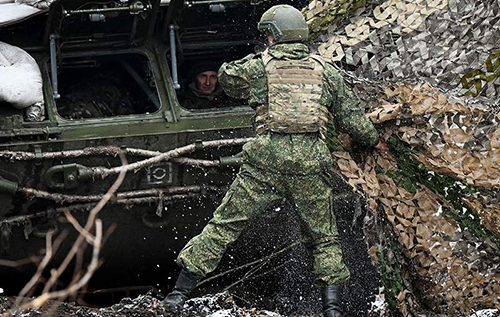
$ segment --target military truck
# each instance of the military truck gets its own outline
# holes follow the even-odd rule
[[[156,284],[170,276],[176,254],[190,238],[201,231],[236,173],[242,144],[253,135],[252,122],[253,110],[242,101],[230,107],[192,110],[183,108],[177,100],[189,83],[190,65],[203,60],[222,62],[240,58],[263,48],[263,39],[255,27],[261,14],[274,3],[259,4],[252,1],[203,0],[187,1],[132,0],[112,1],[59,0],[52,3],[47,11],[21,22],[4,25],[0,28],[0,41],[22,48],[35,58],[42,73],[45,117],[37,122],[28,121],[25,112],[0,102],[0,259],[12,266],[0,266],[0,276],[18,276],[12,285],[2,278],[2,287],[6,293],[16,293],[33,273],[44,252],[47,233],[54,232],[54,241],[63,231],[68,233],[49,265],[56,268],[79,235],[64,214],[69,211],[83,226],[90,211],[112,185],[121,169],[129,170],[114,197],[99,214],[107,234],[100,256],[102,263],[90,288]],[[123,153],[127,163],[121,161],[119,153]],[[86,250],[87,261],[92,248]]]

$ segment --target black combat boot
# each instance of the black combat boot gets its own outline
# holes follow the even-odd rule
[[[188,295],[193,291],[196,285],[196,278],[190,273],[183,268],[179,275],[174,288],[166,297],[161,303],[171,308],[178,309],[182,308],[186,300]]]
[[[342,317],[342,311],[340,308],[340,288],[335,285],[330,285],[321,289],[321,294],[322,298],[323,308],[324,317]]]

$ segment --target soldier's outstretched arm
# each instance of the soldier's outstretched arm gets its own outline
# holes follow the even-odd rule
[[[332,98],[331,102],[332,108],[331,110],[333,114],[336,126],[343,132],[347,133],[357,142],[370,147],[383,147],[379,143],[379,138],[378,133],[373,124],[361,109],[359,100],[352,90],[333,66],[327,64],[325,68],[328,89]]]

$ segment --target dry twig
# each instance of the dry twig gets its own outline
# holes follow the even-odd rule
[[[13,267],[17,267],[30,264],[37,263],[43,258],[39,256],[32,256],[26,259],[13,261],[9,260],[4,260],[0,259],[0,266]]]
[[[50,292],[45,292],[33,300],[21,306],[20,310],[23,310],[31,308],[38,308],[45,304],[47,301],[59,298],[63,299],[73,294],[88,283],[90,279],[99,266],[99,255],[101,246],[102,236],[102,223],[100,219],[96,219],[95,222],[96,233],[92,259],[87,269],[86,273],[77,283],[73,284],[66,289],[60,291]]]
[[[294,243],[277,251],[257,260],[251,262],[232,269],[226,271],[211,277],[205,279],[197,283],[197,287],[216,279],[236,271],[252,266],[256,264],[266,262],[275,257],[295,247],[301,243],[297,241],[297,242]]]
[[[26,160],[44,159],[67,158],[75,158],[93,156],[117,156],[121,153],[132,156],[147,157],[153,157],[164,154],[163,152],[132,148],[121,148],[114,146],[99,146],[95,147],[89,147],[82,149],[51,152],[47,152],[41,153],[38,157],[34,152],[18,151],[0,151],[0,158],[4,158],[12,160],[19,160],[17,161]],[[219,161],[211,161],[186,158],[175,159],[176,163],[183,164],[205,166],[217,166]],[[208,142],[228,141],[232,140],[215,140],[217,141],[202,142],[208,147],[219,146],[217,143],[210,143]],[[223,142],[224,144],[220,146],[229,145],[233,145],[233,143]],[[237,141],[242,139],[233,139]],[[251,140],[249,138],[245,140]]]
[[[125,169],[122,169],[116,181],[115,182],[100,201],[90,212],[88,217],[87,222],[84,228],[88,233],[96,222],[97,215],[113,196],[125,177],[126,171]],[[65,270],[82,244],[85,239],[85,236],[79,235],[72,248],[59,268],[55,271],[53,271],[51,277],[42,291],[45,293],[49,291],[59,277]],[[121,157],[123,166],[126,164],[126,159],[122,154]]]
[[[78,150],[71,150],[52,152],[47,152],[41,153],[39,157],[36,156],[34,152],[12,151],[0,151],[0,157],[1,157],[13,160],[34,160],[39,158],[42,159],[69,158],[73,158],[93,156],[118,156],[123,151],[127,154],[138,156],[153,157],[160,154],[162,152],[131,148],[124,149],[114,146],[99,146],[97,147],[90,147]]]
[[[49,218],[62,213],[66,210],[73,211],[84,211],[92,209],[95,203],[87,203],[85,204],[77,204],[65,207],[61,207],[53,209],[49,209],[42,211],[32,213],[25,215],[20,215],[7,218],[0,221],[0,225],[6,223],[21,223],[31,219],[45,217]],[[107,203],[114,204],[118,204],[127,206],[131,206],[135,204],[156,203],[159,201],[160,197],[137,197],[139,198],[121,199],[113,200]],[[163,202],[170,202],[189,199],[199,198],[202,194],[192,193],[187,193],[185,194],[174,195],[168,196],[163,196]]]
[[[69,210],[65,209],[64,212],[66,218],[80,234],[84,236],[87,242],[87,243],[92,244],[95,242],[94,237],[87,231],[83,228],[73,216],[70,212]]]
[[[209,148],[236,145],[240,145],[248,142],[252,138],[238,138],[236,139],[205,141],[196,144],[192,144],[171,150],[156,156],[140,161],[134,163],[113,168],[96,167],[92,168],[94,177],[100,176],[98,177],[104,178],[110,175],[116,174],[123,170],[128,171],[135,171],[140,169],[163,161],[167,161],[185,154],[191,153],[200,148]]]
[[[25,286],[19,293],[19,299],[25,296],[38,282],[45,268],[48,264],[54,253],[52,243],[52,239],[54,232],[52,230],[47,233],[46,238],[46,244],[45,255],[44,257],[38,266],[36,272],[29,282]],[[54,248],[55,250],[55,245]]]
[[[17,300],[15,305],[16,307],[20,305],[23,299],[28,293],[34,289],[34,288],[40,281],[44,270],[50,261],[60,245],[67,235],[67,232],[62,232],[53,244],[52,243],[53,231],[48,231],[46,238],[46,245],[45,256],[39,264],[35,273],[28,283],[24,287],[20,292]]]
[[[261,265],[260,265],[254,270],[248,272],[241,278],[225,288],[224,287],[224,291],[227,291],[237,285],[249,280],[256,279],[263,276],[271,273],[278,270],[286,265],[292,261],[287,261],[277,266],[272,267],[271,269],[263,272],[257,275],[253,275],[255,274],[269,262],[267,260],[266,262]]]
[[[50,300],[55,299],[63,299],[75,294],[76,292],[87,284],[99,266],[99,256],[102,243],[102,221],[96,217],[102,209],[113,196],[125,177],[126,170],[122,169],[117,179],[108,191],[90,212],[85,227],[81,228],[71,215],[68,219],[80,233],[75,242],[63,261],[57,269],[51,271],[51,276],[44,288],[41,295],[19,307],[20,302],[16,302],[14,308],[4,313],[2,316],[9,316],[14,310],[21,311],[30,308],[38,308]],[[75,274],[75,279],[66,289],[50,292],[55,283],[66,269],[75,256],[81,251],[85,240],[89,241],[93,246],[93,252],[91,261],[85,274],[80,278],[79,273]],[[23,289],[19,295],[20,301],[39,281],[44,270],[52,257],[54,251],[63,239],[62,234],[52,246],[52,238],[53,232],[48,233],[46,243],[46,254],[39,266],[36,273],[27,285]],[[95,226],[95,237],[89,237],[91,229]],[[123,165],[127,165],[124,155],[120,155]]]
[[[215,186],[208,186],[190,185],[188,186],[177,186],[162,188],[156,188],[144,190],[139,190],[117,193],[116,196],[117,200],[145,196],[159,196],[160,193],[167,194],[174,194],[194,192],[201,192],[204,190],[217,191],[221,190]],[[29,197],[34,197],[53,200],[54,202],[64,203],[93,202],[102,199],[103,195],[71,195],[52,193],[31,188],[20,187],[18,191],[23,193]]]

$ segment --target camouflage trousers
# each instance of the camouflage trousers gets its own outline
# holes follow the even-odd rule
[[[300,220],[302,241],[314,260],[314,268],[316,276],[315,286],[321,287],[334,284],[339,285],[344,283],[349,277],[349,272],[342,260],[342,252],[340,247],[332,200],[332,189],[322,176],[316,174],[304,176],[276,174],[254,167],[248,164],[243,164],[240,171],[211,219],[200,234],[191,239],[180,253],[177,259],[177,264],[200,278],[215,270],[227,247],[237,239],[248,224],[249,220],[255,215],[285,198],[294,205]]]

